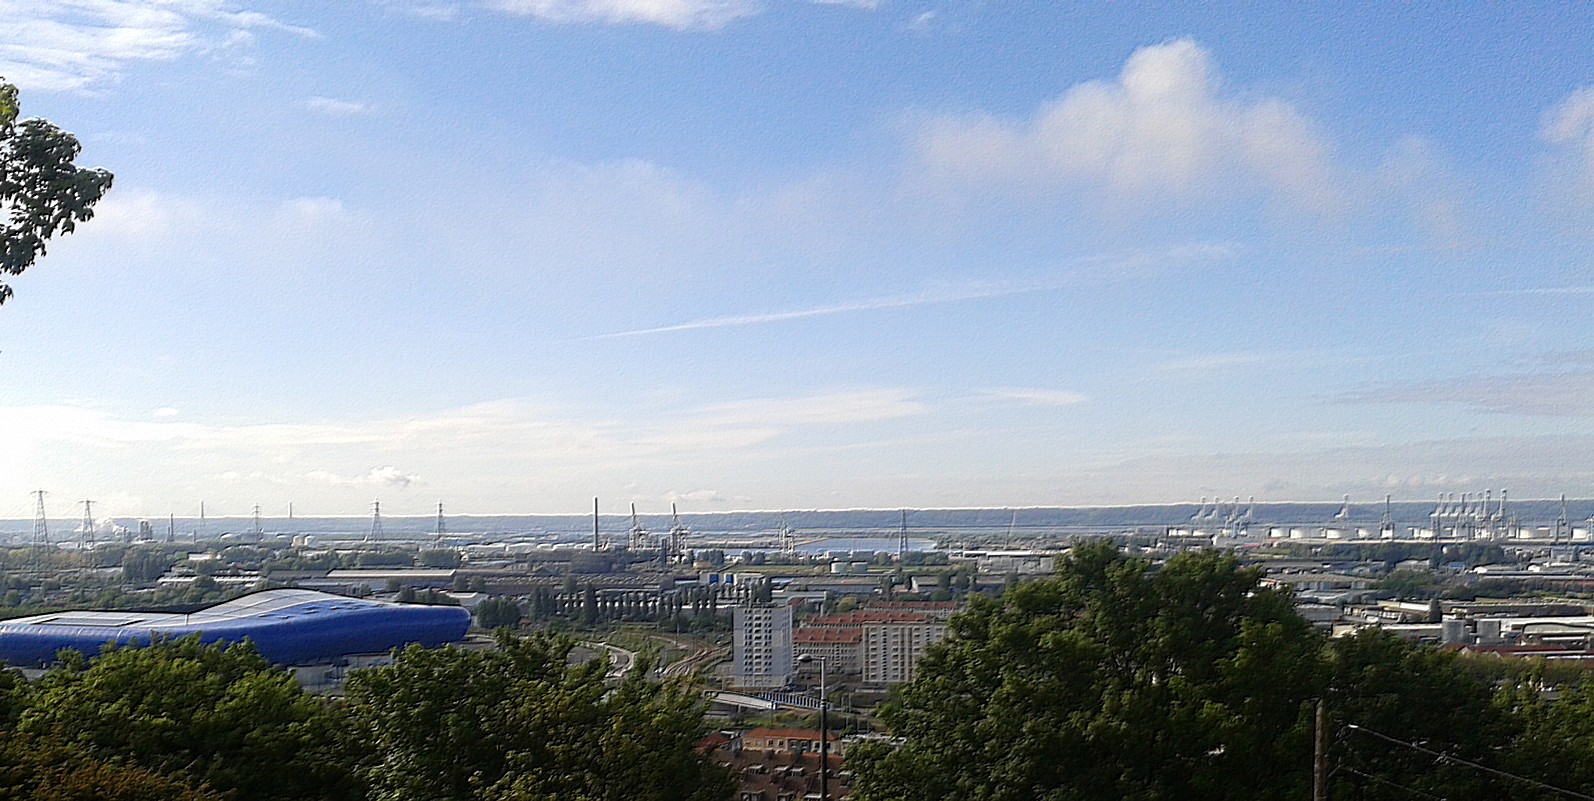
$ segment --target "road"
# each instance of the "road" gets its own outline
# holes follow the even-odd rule
[[[609,652],[611,664],[607,676],[611,679],[618,679],[624,677],[636,665],[637,653],[607,643],[594,641],[582,641],[580,645],[595,650],[603,650]]]

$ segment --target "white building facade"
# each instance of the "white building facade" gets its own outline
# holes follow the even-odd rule
[[[792,608],[786,603],[739,605],[733,609],[733,673],[729,678],[734,686],[745,689],[781,689],[791,682],[794,670]]]

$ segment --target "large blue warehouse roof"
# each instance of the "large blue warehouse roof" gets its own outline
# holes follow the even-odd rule
[[[455,606],[401,604],[353,598],[303,589],[272,589],[244,596],[189,614],[87,611],[61,612],[0,622],[0,660],[13,665],[37,665],[55,661],[57,651],[69,648],[93,656],[106,644],[147,645],[154,638],[175,638],[197,633],[203,642],[238,642],[248,638],[267,660],[285,665],[327,662],[351,654],[382,652],[413,643],[434,647],[463,638],[470,624],[470,612]]]

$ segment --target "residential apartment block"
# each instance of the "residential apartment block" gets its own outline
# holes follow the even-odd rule
[[[905,603],[884,608],[870,608],[850,612],[816,616],[807,620],[794,634],[795,651],[824,657],[831,672],[859,676],[865,684],[890,685],[908,681],[925,649],[945,636],[946,620],[955,609],[955,605],[938,605],[918,609]],[[816,666],[804,666],[805,672],[818,670]]]
[[[792,610],[789,605],[781,603],[739,605],[733,609],[733,671],[728,678],[733,686],[746,689],[779,689],[791,683],[794,664]]]
[[[856,675],[862,672],[862,645],[864,634],[862,628],[829,628],[801,627],[793,635],[794,650],[798,655],[809,654],[824,659],[826,668],[830,673]],[[799,671],[803,673],[818,673],[820,669],[817,663],[799,664]]]
[[[903,683],[911,680],[918,662],[927,648],[945,636],[946,624],[925,619],[919,622],[874,623],[863,626],[862,659],[862,679],[865,684],[888,685]]]

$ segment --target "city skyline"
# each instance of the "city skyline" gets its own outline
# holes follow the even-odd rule
[[[1365,4],[1257,9],[963,2],[684,0],[373,0],[349,3],[115,0],[22,3],[0,7],[0,76],[20,86],[22,115],[45,117],[80,137],[84,163],[117,173],[95,219],[53,243],[0,314],[0,519],[30,517],[32,489],[95,502],[105,516],[193,515],[201,498],[219,508],[357,509],[377,496],[396,515],[425,516],[438,500],[481,515],[625,509],[923,508],[1130,505],[1252,495],[1272,501],[1412,500],[1506,486],[1514,498],[1594,497],[1594,269],[1594,9],[1576,4],[1448,9]]]

